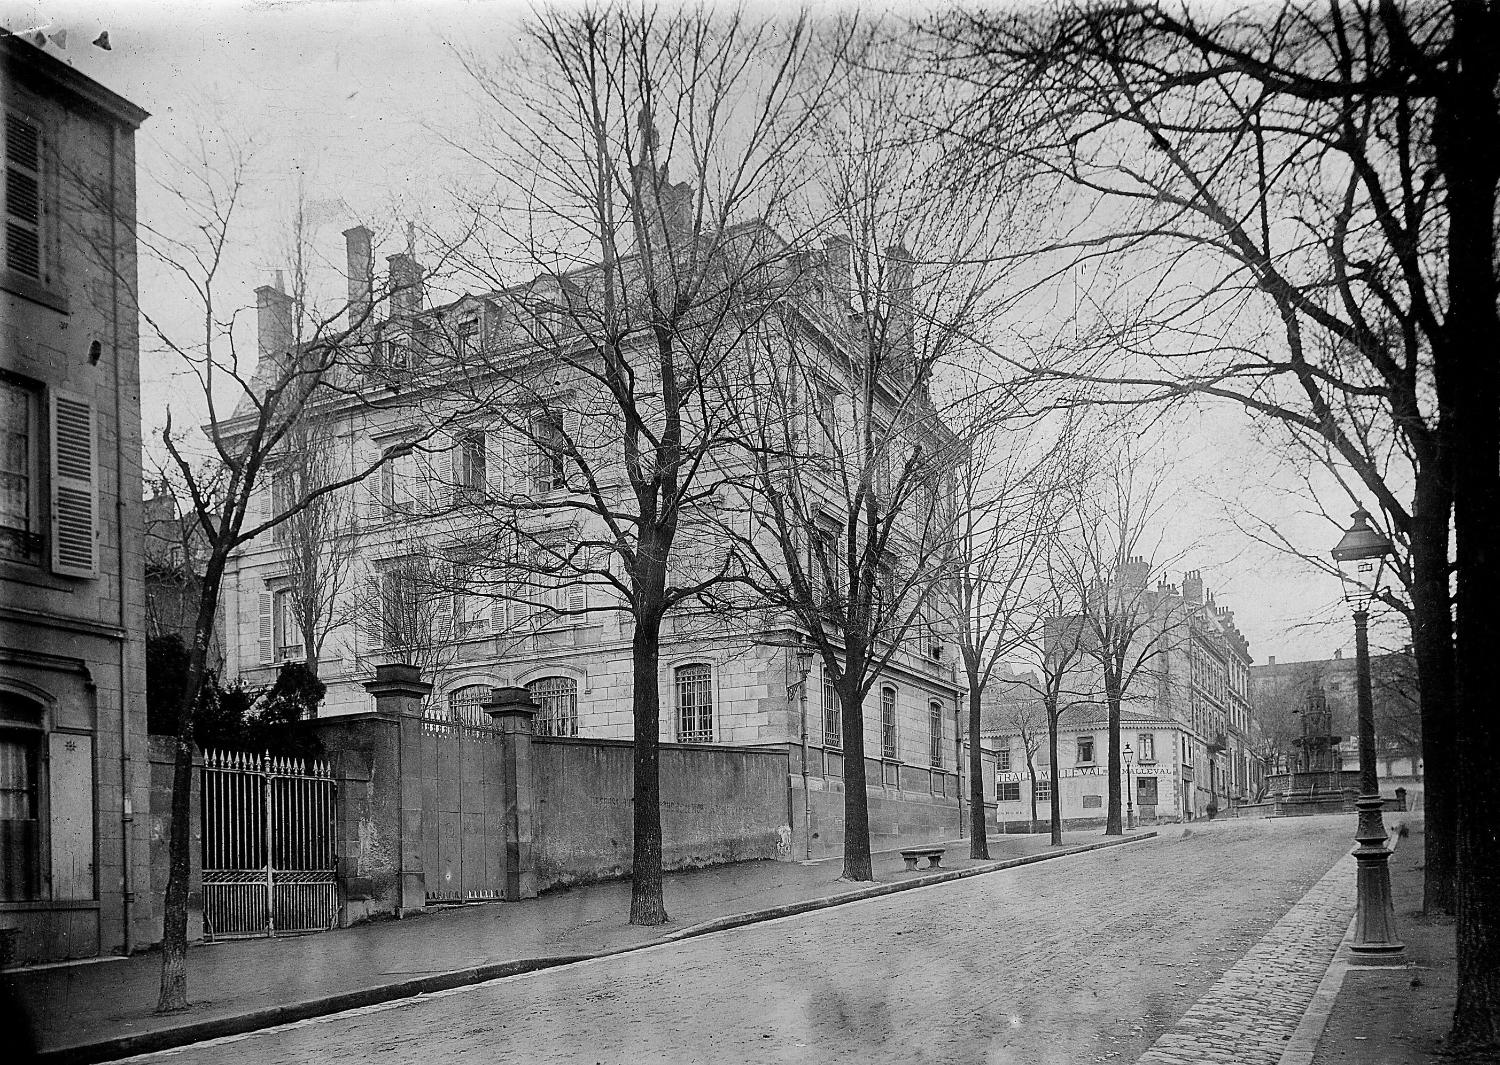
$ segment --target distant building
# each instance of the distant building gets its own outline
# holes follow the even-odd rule
[[[180,514],[177,503],[165,486],[158,486],[143,502],[145,589],[145,621],[148,638],[178,635],[186,646],[191,647],[201,595],[203,570],[208,552],[207,543],[194,513]],[[208,667],[219,670],[223,659],[222,635],[223,623],[221,614],[216,616],[214,639],[208,650]]]
[[[124,951],[158,938],[148,874],[150,782],[146,741],[140,412],[137,339],[134,134],[147,112],[16,36],[0,35],[0,98],[3,102],[5,181],[0,189],[5,225],[0,238],[0,553],[0,928],[13,930],[17,961],[49,961]]]
[[[1261,787],[1265,771],[1258,751],[1260,728],[1250,687],[1251,657],[1248,642],[1235,626],[1233,611],[1216,603],[1197,570],[1185,572],[1180,589],[1162,579],[1148,589],[1149,565],[1140,558],[1122,564],[1117,580],[1135,584],[1144,618],[1129,661],[1147,650],[1146,661],[1124,696],[1122,711],[1139,719],[1172,723],[1179,746],[1172,783],[1180,794],[1154,804],[1186,818],[1203,817],[1253,799]],[[1105,705],[1102,670],[1086,654],[1066,684],[1070,691],[1090,693],[1088,703]]]
[[[1040,742],[1029,742],[1015,731],[986,733],[986,745],[996,753],[996,819],[1001,831],[1027,831],[1030,826],[1034,794],[1036,817],[1044,827],[1050,817],[1051,789],[1057,786],[1061,818],[1067,827],[1103,824],[1107,814],[1109,736],[1106,706],[1084,703],[1061,711],[1058,728],[1058,767],[1052,767],[1044,714]],[[1189,819],[1195,813],[1183,804],[1190,791],[1183,785],[1195,779],[1198,767],[1191,762],[1196,747],[1182,723],[1122,710],[1121,745],[1130,747],[1129,770],[1122,767],[1121,790],[1122,819],[1132,807],[1138,822]]]

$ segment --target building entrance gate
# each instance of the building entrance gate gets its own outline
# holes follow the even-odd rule
[[[428,904],[455,903],[496,899],[503,895],[506,848],[504,829],[505,804],[499,758],[501,735],[476,705],[460,707],[447,714],[432,712],[419,718],[404,718],[407,757],[404,772],[418,776],[423,812],[420,843],[425,879],[425,897]]]
[[[205,750],[202,777],[202,863],[205,939],[252,937],[325,930],[336,926],[339,908],[335,875],[335,782],[327,764],[315,760],[237,752]]]

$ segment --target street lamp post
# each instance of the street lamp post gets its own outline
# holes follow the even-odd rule
[[[801,731],[801,767],[803,806],[804,861],[811,861],[810,795],[808,785],[809,732],[808,717],[808,678],[815,655],[813,649],[799,642],[795,650],[798,672],[797,682]]]
[[[1397,934],[1389,880],[1387,836],[1383,823],[1375,756],[1372,689],[1367,630],[1369,605],[1379,591],[1386,557],[1395,552],[1392,542],[1369,524],[1369,514],[1361,508],[1353,514],[1354,522],[1331,553],[1339,566],[1346,601],[1351,605],[1355,622],[1360,776],[1355,856],[1357,863],[1357,910],[1351,952],[1365,961],[1398,962],[1404,959],[1404,947]]]
[[[1127,817],[1127,830],[1132,832],[1134,827],[1133,816],[1133,773],[1132,769],[1133,751],[1130,743],[1123,746],[1123,756],[1126,772],[1126,795]]]

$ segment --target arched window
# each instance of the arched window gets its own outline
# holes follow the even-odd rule
[[[937,701],[931,701],[929,711],[930,737],[930,765],[939,768],[943,767],[943,705]]]
[[[526,686],[531,696],[541,709],[537,716],[535,731],[537,735],[571,737],[577,735],[577,681],[571,678],[558,676],[537,679]]]
[[[490,699],[492,689],[484,685],[471,685],[454,690],[448,697],[448,706],[451,718],[473,725],[487,725],[491,723],[481,707]]]
[[[897,756],[896,729],[896,707],[897,693],[893,687],[882,687],[881,692],[881,726],[882,758],[894,760]]]
[[[678,667],[675,671],[675,686],[677,710],[677,742],[712,742],[714,738],[713,705],[710,667],[704,663]]]
[[[39,898],[41,885],[40,786],[42,729],[40,707],[29,700],[7,693],[0,693],[0,901],[25,901]]]

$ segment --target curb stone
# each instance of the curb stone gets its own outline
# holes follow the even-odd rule
[[[1154,830],[1093,843],[899,881],[702,922],[643,943],[587,954],[514,960],[437,973],[398,982],[254,1010],[240,1015],[190,1022],[160,1030],[44,1050],[37,1054],[36,1061],[45,1065],[88,1065],[171,1049],[398,1000],[646,949],[734,928],[994,872],[1083,853],[1144,841],[1158,836]]]

